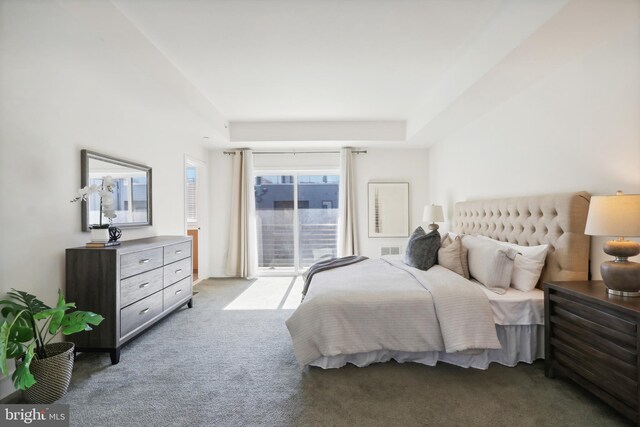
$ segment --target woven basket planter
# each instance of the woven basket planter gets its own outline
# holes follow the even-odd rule
[[[74,360],[74,344],[69,342],[47,344],[45,347],[48,355],[47,359],[32,360],[30,367],[30,371],[36,380],[35,384],[24,391],[24,396],[29,402],[37,404],[47,404],[55,402],[66,394],[71,379]]]

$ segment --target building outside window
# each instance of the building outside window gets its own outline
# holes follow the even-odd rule
[[[320,259],[336,256],[337,250],[337,233],[339,174],[297,174],[293,173],[289,175],[264,174],[256,176],[254,190],[255,194],[259,260],[259,267],[263,272],[270,271],[298,273]]]

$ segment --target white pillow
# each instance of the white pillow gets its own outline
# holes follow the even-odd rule
[[[507,242],[498,241],[485,236],[477,236],[483,239],[497,243],[499,245],[516,250],[518,254],[515,259],[511,282],[512,287],[518,290],[527,292],[533,290],[536,286],[541,274],[549,245],[523,246]]]
[[[514,267],[511,280],[512,287],[523,292],[527,292],[534,289],[539,279],[544,266],[544,262],[533,260],[535,259],[528,258],[520,254],[517,254],[514,263]]]
[[[468,250],[468,260],[470,275],[490,290],[499,294],[504,294],[509,287],[511,279],[516,253],[514,249],[499,245],[489,240],[481,239],[476,236],[463,235],[462,239],[462,243]]]

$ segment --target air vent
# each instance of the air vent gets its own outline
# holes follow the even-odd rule
[[[381,247],[381,256],[388,255],[400,255],[401,253],[401,247]]]

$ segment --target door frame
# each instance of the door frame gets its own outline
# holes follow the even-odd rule
[[[198,263],[198,280],[194,281],[194,285],[209,276],[208,263],[202,261],[206,259],[206,245],[204,241],[209,241],[205,238],[206,228],[206,218],[203,217],[207,214],[205,192],[206,188],[207,166],[205,162],[191,156],[185,153],[183,163],[183,171],[182,175],[183,185],[183,234],[186,235],[189,228],[187,221],[187,213],[186,200],[187,192],[186,188],[187,184],[186,179],[187,167],[196,167],[196,181],[196,201],[198,221],[198,237],[197,241]]]

